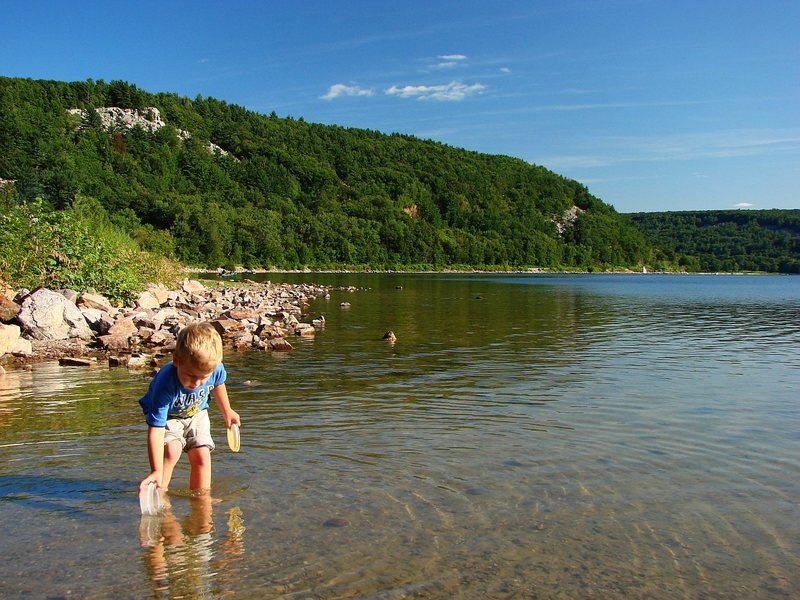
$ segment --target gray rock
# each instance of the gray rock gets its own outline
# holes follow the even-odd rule
[[[45,289],[39,289],[26,297],[22,302],[20,312],[17,318],[27,336],[37,340],[60,340],[72,338],[78,338],[86,340],[92,339],[92,333],[83,315],[75,304],[57,292]]]

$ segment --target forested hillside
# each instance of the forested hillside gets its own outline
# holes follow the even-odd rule
[[[0,77],[0,179],[8,197],[17,204],[40,198],[53,210],[69,210],[78,199],[83,207],[99,204],[115,225],[128,232],[143,248],[199,266],[294,267],[367,266],[377,268],[427,266],[588,268],[631,267],[651,260],[651,247],[629,220],[592,195],[583,185],[517,159],[476,153],[404,135],[313,124],[297,119],[262,115],[216,99],[199,97],[192,100],[169,93],[150,94],[124,82],[85,81],[69,83]],[[95,109],[102,107],[138,108],[147,119],[157,119],[149,107],[157,108],[165,127],[106,127]]]
[[[756,271],[800,273],[800,210],[728,210],[724,211],[709,211],[638,213],[628,215],[651,243],[659,247],[667,260],[677,259],[693,270],[717,272]],[[691,255],[688,259],[679,255]]]

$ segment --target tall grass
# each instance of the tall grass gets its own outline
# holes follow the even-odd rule
[[[29,203],[20,203],[5,197],[0,202],[0,279],[10,286],[31,288],[44,287],[55,289],[69,288],[78,291],[93,290],[118,303],[127,303],[150,282],[172,284],[180,278],[182,266],[172,260],[141,250],[128,234],[111,223],[105,210],[92,198],[78,197],[68,210],[52,211],[40,200]]]

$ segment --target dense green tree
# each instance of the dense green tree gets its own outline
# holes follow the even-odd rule
[[[0,177],[13,180],[21,200],[40,198],[53,209],[66,210],[77,196],[90,196],[141,246],[197,265],[216,266],[243,263],[253,266],[405,265],[515,267],[629,267],[651,259],[651,248],[629,221],[589,193],[581,184],[515,158],[472,152],[404,135],[308,123],[300,119],[265,116],[210,97],[183,98],[169,93],[151,94],[123,81],[61,82],[0,78]],[[105,131],[94,108],[107,106],[141,110],[157,107],[167,126],[153,133],[138,127],[126,130]],[[554,224],[576,205],[583,212],[560,234]],[[83,109],[81,114],[69,114],[68,109]],[[211,151],[211,142],[225,152]]]
[[[725,211],[699,211],[644,213],[636,213],[628,215],[634,224],[651,243],[661,248],[670,258],[676,256],[680,265],[691,271],[759,271],[797,273],[800,262],[800,210],[729,210]]]

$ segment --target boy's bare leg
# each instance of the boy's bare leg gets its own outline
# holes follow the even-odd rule
[[[164,445],[164,462],[163,467],[162,490],[164,491],[168,490],[169,485],[175,466],[180,458],[182,451],[181,443],[177,440],[173,440]]]
[[[211,486],[211,456],[210,449],[204,446],[190,449],[188,455],[191,467],[190,474],[190,489],[193,491],[199,491],[210,490]]]

